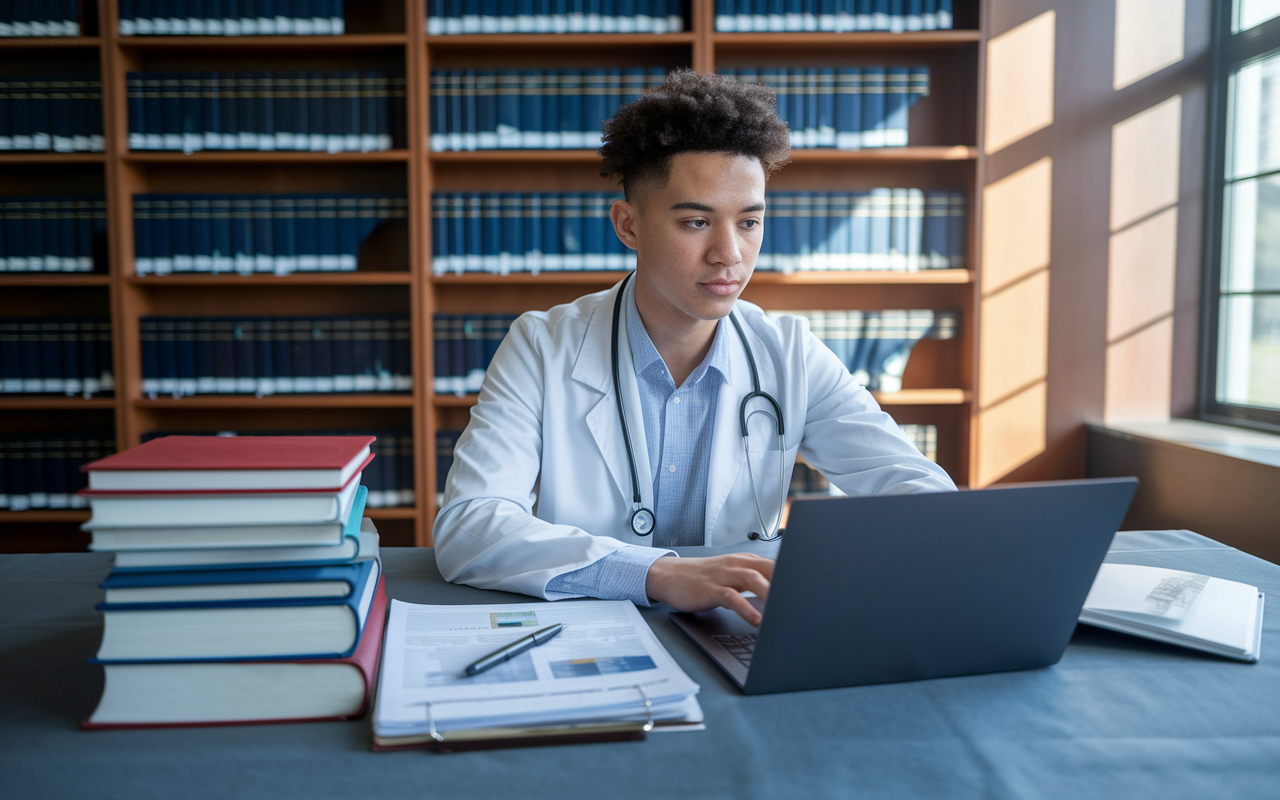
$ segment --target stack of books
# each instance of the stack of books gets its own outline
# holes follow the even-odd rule
[[[93,662],[106,667],[104,694],[85,728],[224,724],[356,717],[364,712],[379,654],[387,602],[377,552],[377,532],[362,516],[367,492],[359,477],[370,461],[372,437],[226,437],[168,436],[85,465],[89,480],[91,550],[115,552],[115,567],[103,585],[104,640]]]
[[[118,31],[121,36],[148,35],[171,36],[340,35],[345,32],[344,5],[343,0],[242,0],[237,3],[187,2],[180,0],[120,0]]]
[[[795,32],[808,31],[841,32],[882,31],[897,33],[911,31],[952,29],[953,25],[953,0],[827,0],[817,2],[798,0],[776,0],[767,4],[750,0],[715,0],[715,29],[719,32]]]
[[[26,0],[26,2],[10,2],[0,3],[0,37],[56,37],[81,35],[79,0]]]
[[[7,120],[7,124],[0,125],[0,151],[104,152],[101,86],[97,74],[31,77],[11,76],[0,78],[0,120]]]
[[[536,0],[462,3],[443,0],[429,0],[426,4],[428,36],[504,33],[674,33],[684,30],[685,24],[681,0],[633,0],[625,3],[603,2],[599,0],[581,0],[571,3]]]

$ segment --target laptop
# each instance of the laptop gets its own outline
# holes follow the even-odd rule
[[[801,499],[794,501],[780,547],[766,607],[752,599],[765,613],[758,629],[724,608],[698,613],[673,612],[670,617],[747,695],[872,684],[1039,668],[1057,663],[1064,653],[1089,590],[1136,489],[1136,477],[996,486],[982,490],[889,496]]]

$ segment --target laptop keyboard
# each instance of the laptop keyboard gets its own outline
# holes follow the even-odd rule
[[[711,637],[746,667],[750,667],[757,639],[757,634],[722,634]]]

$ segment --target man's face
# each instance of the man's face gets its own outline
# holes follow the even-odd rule
[[[621,201],[632,213],[632,223],[619,225],[624,241],[638,251],[637,290],[669,322],[719,319],[727,316],[752,274],[762,241],[765,200],[765,173],[758,160],[750,157],[716,152],[688,152],[673,156],[666,186],[642,186],[632,204]],[[622,222],[615,210],[615,225]]]

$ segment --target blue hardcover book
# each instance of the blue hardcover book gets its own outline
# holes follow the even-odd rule
[[[221,394],[231,394],[236,392],[235,347],[234,320],[221,318],[213,318],[213,356],[215,392]]]
[[[349,595],[342,597],[255,600],[195,605],[175,603],[140,606],[100,605],[106,619],[102,644],[92,664],[204,661],[244,661],[289,659],[346,658],[355,651],[372,605],[379,579],[379,561],[372,559],[358,563],[360,586]],[[299,638],[278,636],[277,629],[306,630],[309,622],[314,632],[302,639],[315,652],[291,653]],[[185,627],[192,635],[178,638],[166,633],[166,623]],[[332,614],[317,613],[317,606],[332,608]],[[149,629],[161,632],[148,636]]]
[[[738,29],[736,25],[737,19],[735,12],[736,8],[736,4],[735,0],[715,0],[714,8],[715,18],[715,30],[718,32],[736,32]]]
[[[134,259],[135,275],[142,276],[150,274],[154,271],[152,252],[152,201],[149,195],[133,195],[134,248]]]
[[[861,148],[876,148],[886,146],[886,100],[885,96],[886,78],[886,69],[879,67],[863,67],[862,72],[862,117]]]
[[[829,201],[827,193],[809,193],[809,198],[811,203],[810,236],[812,243],[812,264],[811,269],[820,270],[832,270],[829,245]]]
[[[623,68],[621,72],[621,105],[633,102],[642,96],[646,84],[645,70],[640,68]]]
[[[468,360],[467,343],[465,333],[465,318],[461,315],[448,315],[448,339],[450,343],[450,385],[453,392],[460,395],[467,393],[467,375],[472,366]]]
[[[433,392],[439,394],[449,393],[453,390],[450,381],[450,362],[451,350],[448,338],[448,322],[445,315],[437,314],[433,316]]]
[[[602,270],[609,267],[606,261],[607,237],[611,231],[609,216],[609,202],[603,193],[589,193],[584,196],[583,203],[584,222],[583,227],[583,249],[584,257],[583,270]]]
[[[562,207],[560,248],[562,255],[562,268],[566,270],[584,270],[585,217],[584,196],[580,193],[570,193],[561,196]]]
[[[190,248],[193,261],[193,270],[197,272],[212,272],[212,245],[211,208],[210,198],[205,195],[192,195],[188,197],[190,223]]]
[[[585,75],[584,71],[569,69],[547,74],[549,78],[556,84],[559,97],[559,147],[565,149],[583,148],[590,146],[589,138],[583,126]]]
[[[315,195],[300,194],[293,197],[295,253],[298,271],[311,272],[320,270],[319,238],[317,198]]]
[[[835,109],[836,97],[836,70],[832,68],[821,68],[816,71],[816,94],[814,106],[816,137],[815,147],[836,147],[836,113]]]
[[[375,365],[374,342],[374,319],[369,317],[352,318],[351,325],[352,372],[354,379],[354,392],[370,392],[378,390],[378,377]]]
[[[232,242],[232,198],[228,195],[217,195],[209,198],[210,238],[210,256],[211,270],[215,273],[232,272],[235,268],[235,253]]]
[[[819,146],[819,105],[821,88],[819,84],[819,72],[815,67],[797,71],[798,79],[801,83],[800,90],[804,99],[803,105],[804,117],[804,136],[805,146],[812,148]]]
[[[869,227],[869,248],[868,269],[877,270],[887,270],[891,268],[890,251],[892,234],[891,227],[892,191],[887,188],[877,188],[871,190],[868,197]]]
[[[952,5],[953,6],[952,0],[938,0],[937,15],[937,29],[951,29],[953,26]]]
[[[450,228],[448,240],[450,249],[450,263],[455,271],[461,273],[468,269],[466,258],[468,240],[467,235],[467,205],[466,196],[461,193],[452,193],[448,195]]]
[[[194,271],[194,259],[191,232],[191,203],[189,195],[171,195],[167,197],[170,243],[172,254],[172,271],[176,273],[188,273]]]
[[[436,192],[432,194],[431,202],[432,234],[432,273],[438,275],[447,273],[450,265],[449,258],[448,233],[449,229],[448,210],[448,197],[443,193]]]
[[[484,150],[498,148],[498,104],[496,70],[476,70],[475,79],[476,147]]]
[[[938,27],[937,10],[938,6],[938,0],[923,0],[922,5],[922,30],[936,30]]]
[[[196,394],[212,394],[217,392],[217,382],[214,348],[214,321],[209,318],[197,318],[194,322],[194,368],[196,387]]]
[[[904,4],[904,21],[903,26],[906,31],[918,31],[924,29],[924,7],[923,0],[907,0]]]
[[[84,393],[84,376],[81,371],[82,361],[80,354],[81,345],[79,320],[69,318],[58,321],[61,362],[61,372],[63,376],[63,392],[68,396],[78,395]]]
[[[921,238],[921,268],[927,269],[944,268],[949,267],[948,233],[949,193],[941,191],[925,191],[924,196],[924,203]]]
[[[155,148],[170,151],[182,151],[183,110],[182,105],[182,82],[180,73],[159,73],[160,121],[161,147]]]
[[[910,70],[905,67],[890,67],[885,70],[885,99],[884,146],[893,147],[907,146],[908,138],[908,117],[910,82]]]
[[[554,92],[554,84],[544,87],[545,82],[540,70],[526,69],[519,71],[521,92],[519,98],[519,116],[520,148],[538,149],[545,148],[547,111],[552,111],[553,115],[549,117],[553,124],[558,124],[558,107],[557,98]]]
[[[891,30],[891,0],[872,0],[870,14],[870,30],[885,31]]]
[[[353,271],[357,269],[359,247],[361,242],[358,197],[351,195],[338,195],[337,200],[337,219],[336,232],[339,269],[343,271]]]
[[[587,69],[582,72],[582,92],[581,111],[582,115],[579,127],[582,132],[582,139],[579,146],[594,149],[600,148],[604,120],[609,117],[608,108],[608,75],[605,69]]]
[[[444,70],[432,70],[429,79],[430,103],[429,125],[430,129],[429,147],[434,152],[444,151],[448,149],[448,128],[447,115],[448,111],[447,78]]]
[[[238,76],[234,73],[218,73],[218,118],[221,131],[217,148],[225,150],[233,150],[240,149],[240,135],[242,127],[238,117],[240,106],[238,95],[240,86]]]
[[[925,202],[924,193],[919,189],[905,189],[906,210],[905,269],[911,273],[927,267],[922,258],[922,246],[923,222]]]
[[[204,133],[201,73],[185,72],[179,74],[181,97],[180,102],[181,124],[181,151],[188,153],[197,152],[204,148]]]
[[[196,345],[195,318],[178,318],[174,320],[173,347],[175,370],[175,381],[174,394],[179,395],[196,395],[198,385],[195,353]],[[162,341],[162,360],[163,356],[163,339]]]
[[[808,193],[798,192],[792,194],[793,213],[792,222],[792,236],[795,259],[795,269],[799,271],[813,270],[812,196]]]
[[[41,333],[40,319],[23,319],[20,323],[21,367],[22,393],[39,393],[43,391],[41,378],[42,370],[40,339]]]
[[[521,195],[522,232],[521,241],[523,248],[523,268],[534,273],[540,272],[543,267],[543,233],[542,220],[544,195],[537,193]]]
[[[273,323],[273,328],[288,323],[291,346],[290,372],[293,378],[293,390],[298,393],[312,393],[316,391],[315,370],[313,344],[313,327],[310,320],[305,318],[280,319]]]
[[[339,271],[344,268],[339,254],[338,227],[338,197],[328,194],[312,196],[314,201],[316,268],[322,271]]]
[[[257,388],[256,343],[256,325],[253,319],[238,319],[233,321],[232,331],[235,384],[235,392],[242,394],[254,394]]]
[[[353,335],[354,319],[349,317],[330,318],[333,386],[333,392],[351,392],[355,390],[355,372]]]
[[[560,219],[564,195],[548,193],[540,196],[541,213],[540,220],[540,230],[541,256],[539,260],[541,269],[550,271],[563,269],[563,258],[561,246]]]
[[[501,197],[494,193],[482,193],[477,196],[480,204],[480,250],[480,271],[491,273],[499,273],[502,234]]]
[[[788,120],[791,130],[791,142],[793,147],[804,148],[810,146],[807,131],[809,98],[806,92],[806,81],[805,70],[800,68],[780,70],[780,80],[785,83],[788,101]]]
[[[477,149],[478,140],[476,82],[476,70],[469,69],[461,71],[460,83],[462,123],[461,122],[462,149],[472,151]]]
[[[795,239],[795,193],[789,192],[775,192],[773,238],[774,268],[780,271],[790,273],[795,271],[797,246]]]
[[[464,195],[466,212],[464,233],[465,237],[465,260],[466,270],[470,272],[480,272],[484,271],[483,251],[484,247],[483,228],[483,205],[481,196],[478,192]]]
[[[396,336],[394,319],[387,317],[374,317],[371,322],[372,371],[375,378],[375,391],[395,391],[399,388],[396,381],[395,341]]]
[[[949,255],[949,267],[958,269],[966,267],[967,257],[966,245],[967,237],[966,197],[963,192],[949,192],[950,199],[947,228],[948,242],[947,251]]]
[[[174,266],[174,251],[171,234],[173,225],[171,195],[151,195],[152,216],[151,231],[151,255],[154,274],[161,275],[172,273]]]
[[[890,208],[889,212],[890,226],[889,253],[889,269],[899,272],[907,269],[908,234],[909,230],[908,219],[909,215],[908,190],[904,188],[890,189]]]
[[[251,198],[253,229],[252,239],[254,250],[254,271],[260,273],[270,273],[275,271],[277,248],[283,246],[275,241],[274,215],[274,204],[270,195],[258,195]]]
[[[202,149],[222,149],[222,137],[224,129],[221,117],[221,105],[220,96],[222,92],[218,72],[207,72],[202,74],[199,103],[201,107],[201,113]]]
[[[177,319],[170,317],[164,317],[159,319],[156,326],[157,356],[159,390],[162,394],[178,396],[177,369],[176,336]]]
[[[274,377],[275,371],[273,362],[274,352],[272,345],[273,321],[267,318],[252,320],[250,325],[245,331],[245,335],[250,339],[253,352],[253,363],[254,393],[260,397],[276,393]]]
[[[230,197],[231,248],[233,255],[235,271],[239,274],[250,274],[255,271],[255,258],[256,250],[254,242],[255,215],[252,196],[235,195]]]
[[[333,334],[333,318],[317,318],[311,320],[312,348],[312,360],[315,385],[314,391],[318,393],[328,393],[336,391],[336,380],[337,372]]]
[[[464,383],[464,390],[468,393],[478,393],[481,387],[487,365],[484,361],[485,317],[480,315],[463,315],[462,320],[462,333],[463,347],[462,351]]]
[[[522,118],[522,105],[526,102],[522,97],[522,74],[514,70],[497,70],[495,76],[495,114],[496,148],[514,149],[522,146],[521,132]]]
[[[128,115],[129,149],[137,151],[149,149],[147,145],[146,136],[145,106],[143,90],[143,81],[142,74],[137,72],[129,72],[126,76],[127,110]]]
[[[869,192],[853,192],[850,199],[850,268],[857,270],[870,269],[870,256],[871,198]]]
[[[251,72],[237,72],[234,76],[237,100],[235,111],[235,118],[238,128],[236,147],[242,150],[258,150],[259,107],[255,99],[256,81]]]
[[[522,236],[524,232],[524,221],[522,217],[523,205],[522,195],[510,193],[498,194],[500,232],[498,272],[504,275],[514,271],[524,271],[524,248],[522,242]]]

